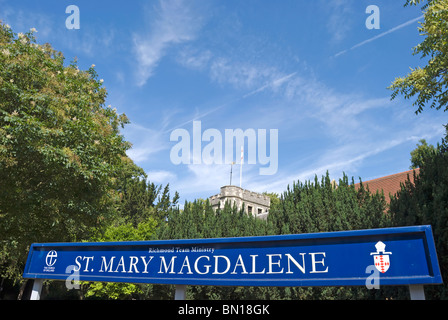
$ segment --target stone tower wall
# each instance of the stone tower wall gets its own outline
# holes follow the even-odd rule
[[[215,210],[219,208],[223,208],[226,201],[229,201],[233,206],[234,202],[240,210],[244,204],[245,208],[244,208],[247,213],[259,218],[266,219],[267,215],[269,211],[270,204],[270,200],[269,196],[258,193],[252,191],[246,190],[236,186],[223,186],[220,193],[209,198],[212,206]]]

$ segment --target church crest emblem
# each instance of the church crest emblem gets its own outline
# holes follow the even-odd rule
[[[370,255],[373,255],[374,260],[374,264],[377,270],[381,272],[382,273],[384,273],[389,269],[390,265],[390,256],[393,252],[386,252],[385,249],[386,245],[382,242],[380,241],[376,243],[375,247],[377,251],[375,252],[370,253]]]

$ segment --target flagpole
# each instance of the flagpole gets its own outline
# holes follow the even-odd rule
[[[241,154],[240,169],[240,189],[242,186],[242,168],[244,160],[244,148],[245,147],[241,146]]]
[[[231,164],[230,179],[230,185],[232,185],[232,168],[235,163],[236,162],[232,162],[229,164]]]

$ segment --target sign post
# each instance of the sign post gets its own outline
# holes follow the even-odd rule
[[[423,285],[409,285],[410,294],[411,300],[425,300],[424,288]]]
[[[37,279],[34,279],[32,291],[31,295],[30,300],[40,300],[40,297],[43,283],[43,279],[35,278]]]
[[[232,238],[154,241],[87,243],[36,243],[31,246],[23,276],[36,279],[32,297],[38,298],[43,279],[67,280],[72,279],[92,281],[167,284],[176,284],[175,299],[186,299],[186,285],[245,286],[365,286],[373,278],[381,285],[409,285],[412,299],[424,299],[423,285],[438,284],[442,283],[431,227],[427,226],[408,227],[272,236]]]
[[[175,292],[175,300],[186,300],[186,292],[187,286],[185,285],[176,285]]]

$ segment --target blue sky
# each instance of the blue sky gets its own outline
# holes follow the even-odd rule
[[[278,171],[272,175],[259,175],[260,163],[243,165],[242,187],[256,191],[283,192],[289,184],[323,175],[328,170],[332,179],[339,179],[344,171],[348,176],[367,180],[407,170],[410,164],[410,152],[422,137],[434,145],[441,140],[447,118],[443,112],[429,109],[416,116],[410,102],[401,98],[391,101],[388,87],[394,78],[408,73],[410,68],[426,63],[412,53],[412,48],[424,39],[418,35],[418,18],[423,15],[418,7],[403,7],[404,1],[372,0],[307,1],[303,0],[257,0],[73,1],[10,1],[0,0],[0,19],[9,24],[15,32],[25,32],[34,27],[38,32],[36,36],[39,43],[50,42],[54,48],[63,52],[68,63],[76,56],[81,69],[88,69],[93,63],[109,94],[107,103],[128,116],[131,122],[122,132],[133,145],[128,155],[147,172],[150,181],[169,186],[180,193],[181,201],[208,197],[219,192],[220,187],[229,183],[230,164],[172,164],[169,151],[177,144],[169,139],[174,129],[186,129],[192,137],[193,121],[201,121],[202,131],[213,128],[223,135],[226,129],[278,130]],[[66,6],[77,5],[80,12],[80,29],[66,29]],[[380,29],[368,29],[365,24],[369,4],[379,7]],[[240,165],[233,166],[233,182],[238,185]]]

